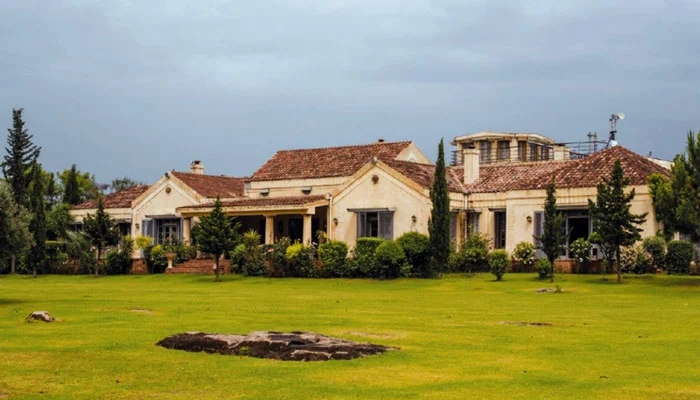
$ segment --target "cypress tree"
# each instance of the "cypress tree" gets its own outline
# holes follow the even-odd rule
[[[98,200],[98,207],[95,215],[88,215],[84,223],[84,231],[93,246],[97,249],[95,273],[95,277],[99,276],[99,258],[102,250],[109,246],[117,244],[119,239],[119,234],[113,221],[109,215],[105,212],[102,196]]]
[[[24,127],[25,124],[22,118],[23,108],[13,109],[13,127],[7,130],[9,134],[7,141],[8,147],[5,148],[6,152],[2,166],[3,173],[12,190],[15,201],[18,205],[27,206],[27,191],[29,183],[28,173],[33,162],[38,158],[41,149],[32,143],[33,136]]]
[[[617,284],[621,283],[620,254],[620,247],[632,245],[641,238],[639,225],[644,223],[647,214],[635,215],[630,212],[631,202],[635,196],[635,190],[631,190],[629,194],[625,194],[624,190],[629,182],[629,178],[625,176],[619,160],[616,159],[611,175],[598,184],[596,202],[589,200],[589,207],[594,229],[600,236],[602,246],[608,267],[612,266],[615,259],[615,269],[617,276]]]
[[[69,171],[68,171],[64,186],[63,202],[70,205],[76,205],[81,203],[81,197],[80,188],[78,180],[78,174],[77,167],[74,163]]]
[[[450,250],[450,203],[446,175],[443,139],[441,139],[438,148],[438,157],[435,168],[434,181],[430,192],[430,196],[432,203],[431,217],[429,221],[429,233],[431,245],[431,250],[433,258],[433,267],[440,277],[448,259]]]
[[[29,226],[31,219],[31,215],[23,206],[19,205],[15,202],[11,188],[6,182],[0,179],[0,265],[7,261],[8,257],[12,259],[11,264],[11,273],[15,273],[15,265],[16,255],[26,251],[29,247],[33,245],[33,239],[29,230]]]
[[[240,224],[234,221],[224,213],[221,202],[218,195],[212,211],[208,216],[201,217],[199,223],[193,227],[192,234],[200,250],[214,256],[216,281],[218,282],[220,273],[219,262],[221,256],[225,253],[233,249],[240,241],[240,236],[238,232]]]
[[[32,267],[33,278],[36,278],[38,266],[44,262],[46,254],[46,234],[47,230],[46,217],[46,208],[44,196],[44,181],[40,165],[35,161],[32,168],[31,190],[29,199],[32,218],[29,227],[34,239],[34,245],[30,250],[27,258]]]
[[[546,192],[546,199],[544,205],[544,217],[542,234],[540,238],[542,245],[542,250],[546,255],[550,263],[550,269],[549,273],[551,281],[554,282],[554,262],[559,256],[566,239],[564,229],[564,220],[563,216],[558,210],[556,204],[556,189],[554,177],[551,182],[547,185]]]

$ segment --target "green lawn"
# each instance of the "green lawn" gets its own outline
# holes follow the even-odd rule
[[[565,293],[535,293],[534,289],[551,285],[534,279],[534,274],[508,274],[501,283],[486,274],[470,278],[454,275],[438,280],[401,280],[393,281],[272,279],[226,276],[217,285],[210,276],[46,277],[0,276],[0,398],[249,399],[431,398],[592,399],[700,399],[700,278],[659,276],[626,280],[624,286],[602,281],[600,276],[561,276],[557,281]],[[307,330],[348,339],[397,346],[402,350],[357,360],[301,363],[165,350],[153,344],[172,333],[199,331],[243,334],[255,330]],[[24,317],[34,310],[47,310],[62,321],[50,324],[24,322]],[[554,325],[549,327],[505,325],[502,321],[546,322]],[[131,311],[146,308],[150,313]]]

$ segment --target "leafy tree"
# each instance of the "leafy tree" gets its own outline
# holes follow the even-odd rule
[[[2,170],[7,181],[11,187],[15,201],[18,205],[27,206],[27,192],[29,184],[29,179],[28,175],[32,164],[39,156],[41,149],[32,143],[33,136],[24,127],[25,124],[22,118],[23,108],[18,109],[13,109],[13,127],[7,131],[9,133],[7,141],[8,146],[5,149],[7,153],[2,164]]]
[[[47,231],[46,210],[44,195],[44,181],[40,165],[35,161],[32,168],[31,190],[30,194],[29,203],[32,216],[29,228],[34,240],[34,244],[28,253],[27,259],[32,268],[32,275],[36,279],[37,271],[37,267],[45,261],[46,255],[46,235]]]
[[[95,277],[99,276],[99,261],[102,250],[109,246],[116,245],[119,240],[119,232],[110,216],[105,212],[104,207],[103,200],[100,196],[98,200],[97,210],[94,216],[89,214],[84,222],[84,232],[90,242],[97,250],[95,272]]]
[[[617,283],[621,283],[620,252],[621,246],[631,246],[641,238],[639,225],[644,223],[647,214],[636,215],[630,212],[631,202],[635,196],[635,190],[631,190],[629,194],[625,194],[624,190],[629,182],[629,178],[625,177],[620,161],[616,160],[610,177],[604,178],[604,182],[598,184],[596,202],[589,200],[589,207],[594,229],[599,234],[608,267],[612,266],[614,260],[619,260],[615,265],[617,276]]]
[[[15,202],[11,188],[8,184],[0,179],[0,263],[6,262],[8,258],[11,258],[11,273],[15,273],[15,264],[16,256],[25,251],[33,245],[33,239],[29,229],[31,215],[23,206],[19,205]]]
[[[679,154],[675,157],[671,170],[671,177],[670,181],[665,175],[654,174],[649,177],[649,186],[657,220],[663,223],[665,239],[670,240],[674,232],[679,232],[690,236],[694,242],[700,240],[700,131],[695,135],[691,130],[687,136],[687,144],[685,153]]]
[[[439,276],[447,263],[450,252],[450,204],[448,188],[446,176],[443,139],[441,139],[438,148],[438,157],[435,168],[434,180],[430,195],[432,203],[431,217],[429,221],[429,232],[433,262]]]
[[[200,222],[193,228],[193,235],[200,249],[205,252],[214,256],[216,280],[218,283],[220,274],[219,261],[220,257],[225,253],[234,249],[241,239],[239,233],[240,223],[236,222],[231,218],[226,215],[223,211],[221,202],[218,195],[212,211],[208,216],[204,216],[200,218]]]
[[[143,182],[135,181],[127,177],[119,178],[112,180],[110,187],[114,192],[116,192],[138,185],[143,185]]]
[[[47,240],[54,240],[67,239],[67,234],[73,222],[69,213],[70,207],[68,204],[62,203],[53,206],[48,212],[46,216],[47,226]]]
[[[543,227],[541,238],[539,238],[542,244],[542,249],[548,259],[550,269],[549,276],[552,283],[554,280],[554,263],[561,253],[561,250],[564,245],[566,240],[565,233],[563,228],[564,224],[564,217],[558,210],[556,204],[556,191],[555,180],[554,179],[547,185],[546,194],[546,199],[544,204]]]
[[[67,169],[57,175],[61,182],[63,190],[63,202],[72,205],[76,205],[90,199],[95,199],[103,195],[106,185],[96,183],[94,176],[87,172],[81,173],[74,163],[69,170]]]

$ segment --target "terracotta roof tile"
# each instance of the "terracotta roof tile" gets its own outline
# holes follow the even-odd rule
[[[583,159],[542,162],[484,165],[480,166],[480,178],[474,183],[467,185],[463,184],[463,166],[446,168],[450,192],[491,193],[513,190],[529,190],[544,189],[554,176],[557,188],[594,187],[611,173],[615,160],[619,159],[626,175],[630,180],[630,185],[646,185],[648,177],[655,172],[669,176],[669,171],[656,163],[621,146],[616,146],[596,153]],[[400,161],[386,161],[385,163],[407,177],[425,188],[431,188],[434,174],[434,166]]]
[[[130,208],[133,201],[146,191],[150,187],[147,185],[136,185],[123,190],[106,195],[103,199],[105,209],[124,208]],[[97,200],[88,200],[72,208],[74,209],[97,209]]]
[[[620,160],[625,174],[630,180],[630,185],[646,185],[648,177],[655,172],[669,176],[669,171],[661,166],[621,146],[617,146],[597,152],[589,157],[574,160],[481,166],[479,179],[471,185],[464,185],[466,190],[472,193],[484,193],[501,192],[511,190],[530,190],[545,189],[553,176],[556,180],[556,188],[569,188],[594,187],[611,173],[615,160]],[[463,177],[463,169],[454,167],[456,173]]]
[[[302,205],[326,199],[326,195],[314,195],[310,196],[301,196],[279,197],[246,198],[231,200],[221,201],[223,207],[246,207],[261,206],[287,206]],[[213,206],[213,202],[209,202],[196,205],[188,206],[181,208],[209,208]]]
[[[403,175],[417,183],[424,188],[432,188],[434,177],[435,166],[431,164],[422,164],[405,161],[393,160],[395,161],[386,161],[385,163]],[[454,168],[448,168],[446,170],[446,175],[448,182],[448,188],[450,192],[462,193],[464,189],[461,183],[462,181],[462,177],[455,174]]]
[[[207,198],[216,198],[218,196],[222,198],[230,198],[243,196],[244,190],[244,181],[248,178],[195,174],[176,171],[171,171],[171,174],[201,195]]]
[[[410,145],[410,141],[403,142],[386,142],[363,145],[279,151],[252,175],[250,181],[300,179],[330,177],[349,176],[356,172],[374,156],[383,161],[396,159],[400,153]]]

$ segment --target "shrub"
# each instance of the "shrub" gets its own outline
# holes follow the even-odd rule
[[[643,247],[646,252],[651,256],[652,265],[661,268],[665,267],[663,266],[666,254],[666,242],[663,236],[657,235],[655,236],[646,238],[643,242]]]
[[[535,247],[533,243],[527,242],[520,242],[517,243],[512,255],[513,258],[523,264],[526,270],[533,265],[535,261]]]
[[[131,274],[132,260],[131,256],[134,249],[134,242],[130,237],[126,236],[121,239],[120,249],[114,249],[107,253],[106,260],[107,258],[107,273],[112,275]]]
[[[376,249],[384,240],[380,238],[363,237],[358,239],[355,248],[355,259],[358,264],[359,277],[378,277],[380,273],[375,254]]]
[[[139,236],[135,239],[134,244],[136,249],[142,250],[152,245],[153,241],[154,240],[150,237],[146,236]]]
[[[620,270],[624,273],[628,273],[633,271],[636,268],[638,255],[635,247],[631,246],[621,246],[620,249],[620,257],[618,261]]]
[[[404,252],[400,245],[396,241],[390,240],[383,241],[376,249],[375,254],[376,260],[381,270],[383,276],[388,279],[398,278],[401,274],[403,265],[406,263],[406,257]],[[403,272],[410,275],[410,273],[404,269]]]
[[[506,250],[496,250],[488,254],[488,264],[490,268],[491,273],[496,276],[496,281],[501,281],[503,276],[506,272],[510,264],[510,261],[508,253]]]
[[[256,230],[250,230],[243,235],[243,244],[245,248],[243,259],[243,271],[246,276],[261,276],[265,274],[266,268],[264,257],[261,250],[260,241],[261,237]]]
[[[241,243],[238,245],[231,251],[230,256],[231,268],[231,272],[240,273],[242,272],[242,268],[245,251],[246,250],[245,245]]]
[[[196,247],[192,246],[186,246],[181,244],[175,246],[174,249],[177,255],[174,261],[175,264],[179,264],[195,258],[197,255],[197,251]]]
[[[544,279],[548,279],[550,274],[551,268],[551,264],[547,258],[539,258],[535,263],[535,270],[538,274],[539,279],[544,280]]]
[[[470,235],[464,243],[459,253],[459,262],[461,265],[461,271],[470,273],[486,271],[488,267],[487,259],[489,252],[489,239],[483,234],[477,232]]]
[[[571,259],[575,261],[578,267],[578,272],[582,273],[589,272],[587,267],[590,261],[591,250],[592,246],[591,242],[583,238],[578,238],[571,243],[569,247],[569,254]]]
[[[645,274],[653,272],[653,267],[652,256],[644,249],[643,245],[638,245],[636,249],[637,251],[637,260],[636,265],[633,271],[636,274]]]
[[[296,277],[305,277],[310,278],[319,276],[319,270],[316,265],[316,246],[313,244],[305,246],[299,242],[288,247],[286,252],[286,256],[288,263],[288,267],[285,276]]]
[[[694,247],[692,243],[686,241],[675,240],[668,242],[667,251],[665,262],[666,267],[669,273],[678,273],[682,274],[689,273],[690,265],[691,261],[693,261],[694,251]]]
[[[325,273],[331,276],[337,276],[342,277],[351,275],[347,267],[348,245],[341,241],[328,241],[320,245],[319,249],[320,251],[320,259]]]
[[[168,264],[164,249],[161,245],[157,245],[153,246],[149,246],[144,249],[144,257],[146,261],[147,269],[149,273],[163,273],[165,270]]]
[[[264,246],[264,252],[268,264],[268,268],[266,274],[274,277],[291,276],[289,273],[289,263],[287,257],[287,253],[291,244],[290,238],[283,237],[271,246]]]
[[[430,248],[430,238],[426,235],[415,232],[408,232],[397,239],[397,243],[401,246],[405,255],[407,263],[409,264],[413,275],[421,277],[428,277],[430,274],[429,264],[431,255]]]

